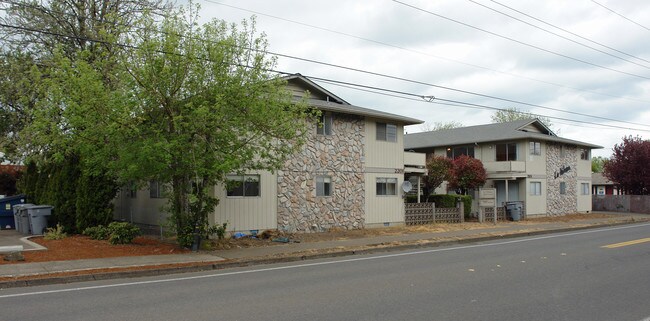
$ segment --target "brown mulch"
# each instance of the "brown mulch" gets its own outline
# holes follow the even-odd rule
[[[146,237],[139,237],[135,238],[132,244],[120,245],[113,245],[104,240],[94,240],[86,236],[78,235],[74,235],[58,240],[47,240],[42,237],[31,238],[30,240],[47,248],[47,250],[37,251],[23,251],[24,261],[11,262],[0,259],[0,264],[7,264],[39,262],[69,260],[132,256],[175,254],[187,252],[189,250],[181,249],[178,245]]]

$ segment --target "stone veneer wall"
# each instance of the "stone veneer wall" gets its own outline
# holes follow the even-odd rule
[[[278,229],[290,232],[313,232],[326,230],[333,227],[352,229],[364,227],[365,218],[364,149],[365,136],[364,138],[365,123],[363,118],[351,115],[333,114],[332,135],[317,135],[314,123],[307,142],[302,151],[286,162],[284,168],[278,172]],[[332,197],[316,197],[316,180],[317,175],[329,175],[332,180]]]
[[[562,144],[548,143],[546,152],[547,160],[547,214],[553,216],[569,214],[577,212],[577,197],[578,193],[577,186],[577,168],[578,150],[576,146],[564,145],[564,156],[562,156]],[[560,195],[560,182],[566,182],[566,194]]]

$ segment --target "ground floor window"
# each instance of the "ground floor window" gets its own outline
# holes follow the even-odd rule
[[[331,177],[329,176],[317,176],[316,179],[316,195],[319,196],[331,196],[332,194],[332,186]]]
[[[234,197],[251,197],[260,196],[260,175],[228,175],[226,184],[227,196]]]
[[[590,193],[589,183],[581,183],[581,194],[584,195],[589,195]]]
[[[560,185],[560,193],[561,195],[565,195],[566,193],[566,184],[565,182],[561,182]]]
[[[385,196],[390,195],[397,195],[397,185],[398,179],[396,178],[385,178],[379,177],[381,178],[377,178],[376,185],[376,194]]]
[[[541,195],[541,182],[530,182],[530,195],[537,195],[535,196]]]

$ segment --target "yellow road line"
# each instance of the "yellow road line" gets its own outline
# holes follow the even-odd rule
[[[650,242],[650,238],[643,238],[645,239],[641,239],[624,242],[601,246],[601,248],[616,248],[631,245],[643,243],[648,242]]]

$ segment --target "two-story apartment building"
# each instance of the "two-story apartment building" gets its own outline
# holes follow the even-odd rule
[[[445,155],[452,158],[462,155],[467,155],[481,160],[486,170],[488,178],[485,187],[497,188],[497,205],[502,205],[508,201],[524,201],[527,215],[559,215],[571,213],[591,211],[591,149],[603,148],[600,146],[559,137],[537,119],[457,128],[453,129],[419,133],[405,135],[405,149],[428,154]]]
[[[404,219],[404,209],[401,186],[406,172],[424,172],[425,154],[404,152],[403,126],[422,123],[420,120],[352,105],[305,77],[298,74],[287,78],[288,86],[296,99],[300,99],[308,92],[310,105],[322,112],[320,126],[313,122],[308,139],[302,150],[287,161],[282,168],[275,172],[260,171],[228,175],[228,180],[239,184],[226,184],[234,187],[218,186],[214,187],[214,196],[221,200],[210,219],[212,223],[228,222],[228,230],[237,231],[276,229],[293,232],[321,231],[334,227],[350,229],[403,223]],[[116,218],[143,224],[160,225],[167,216],[161,209],[165,202],[156,183],[152,182],[149,191],[122,192],[116,201]]]

